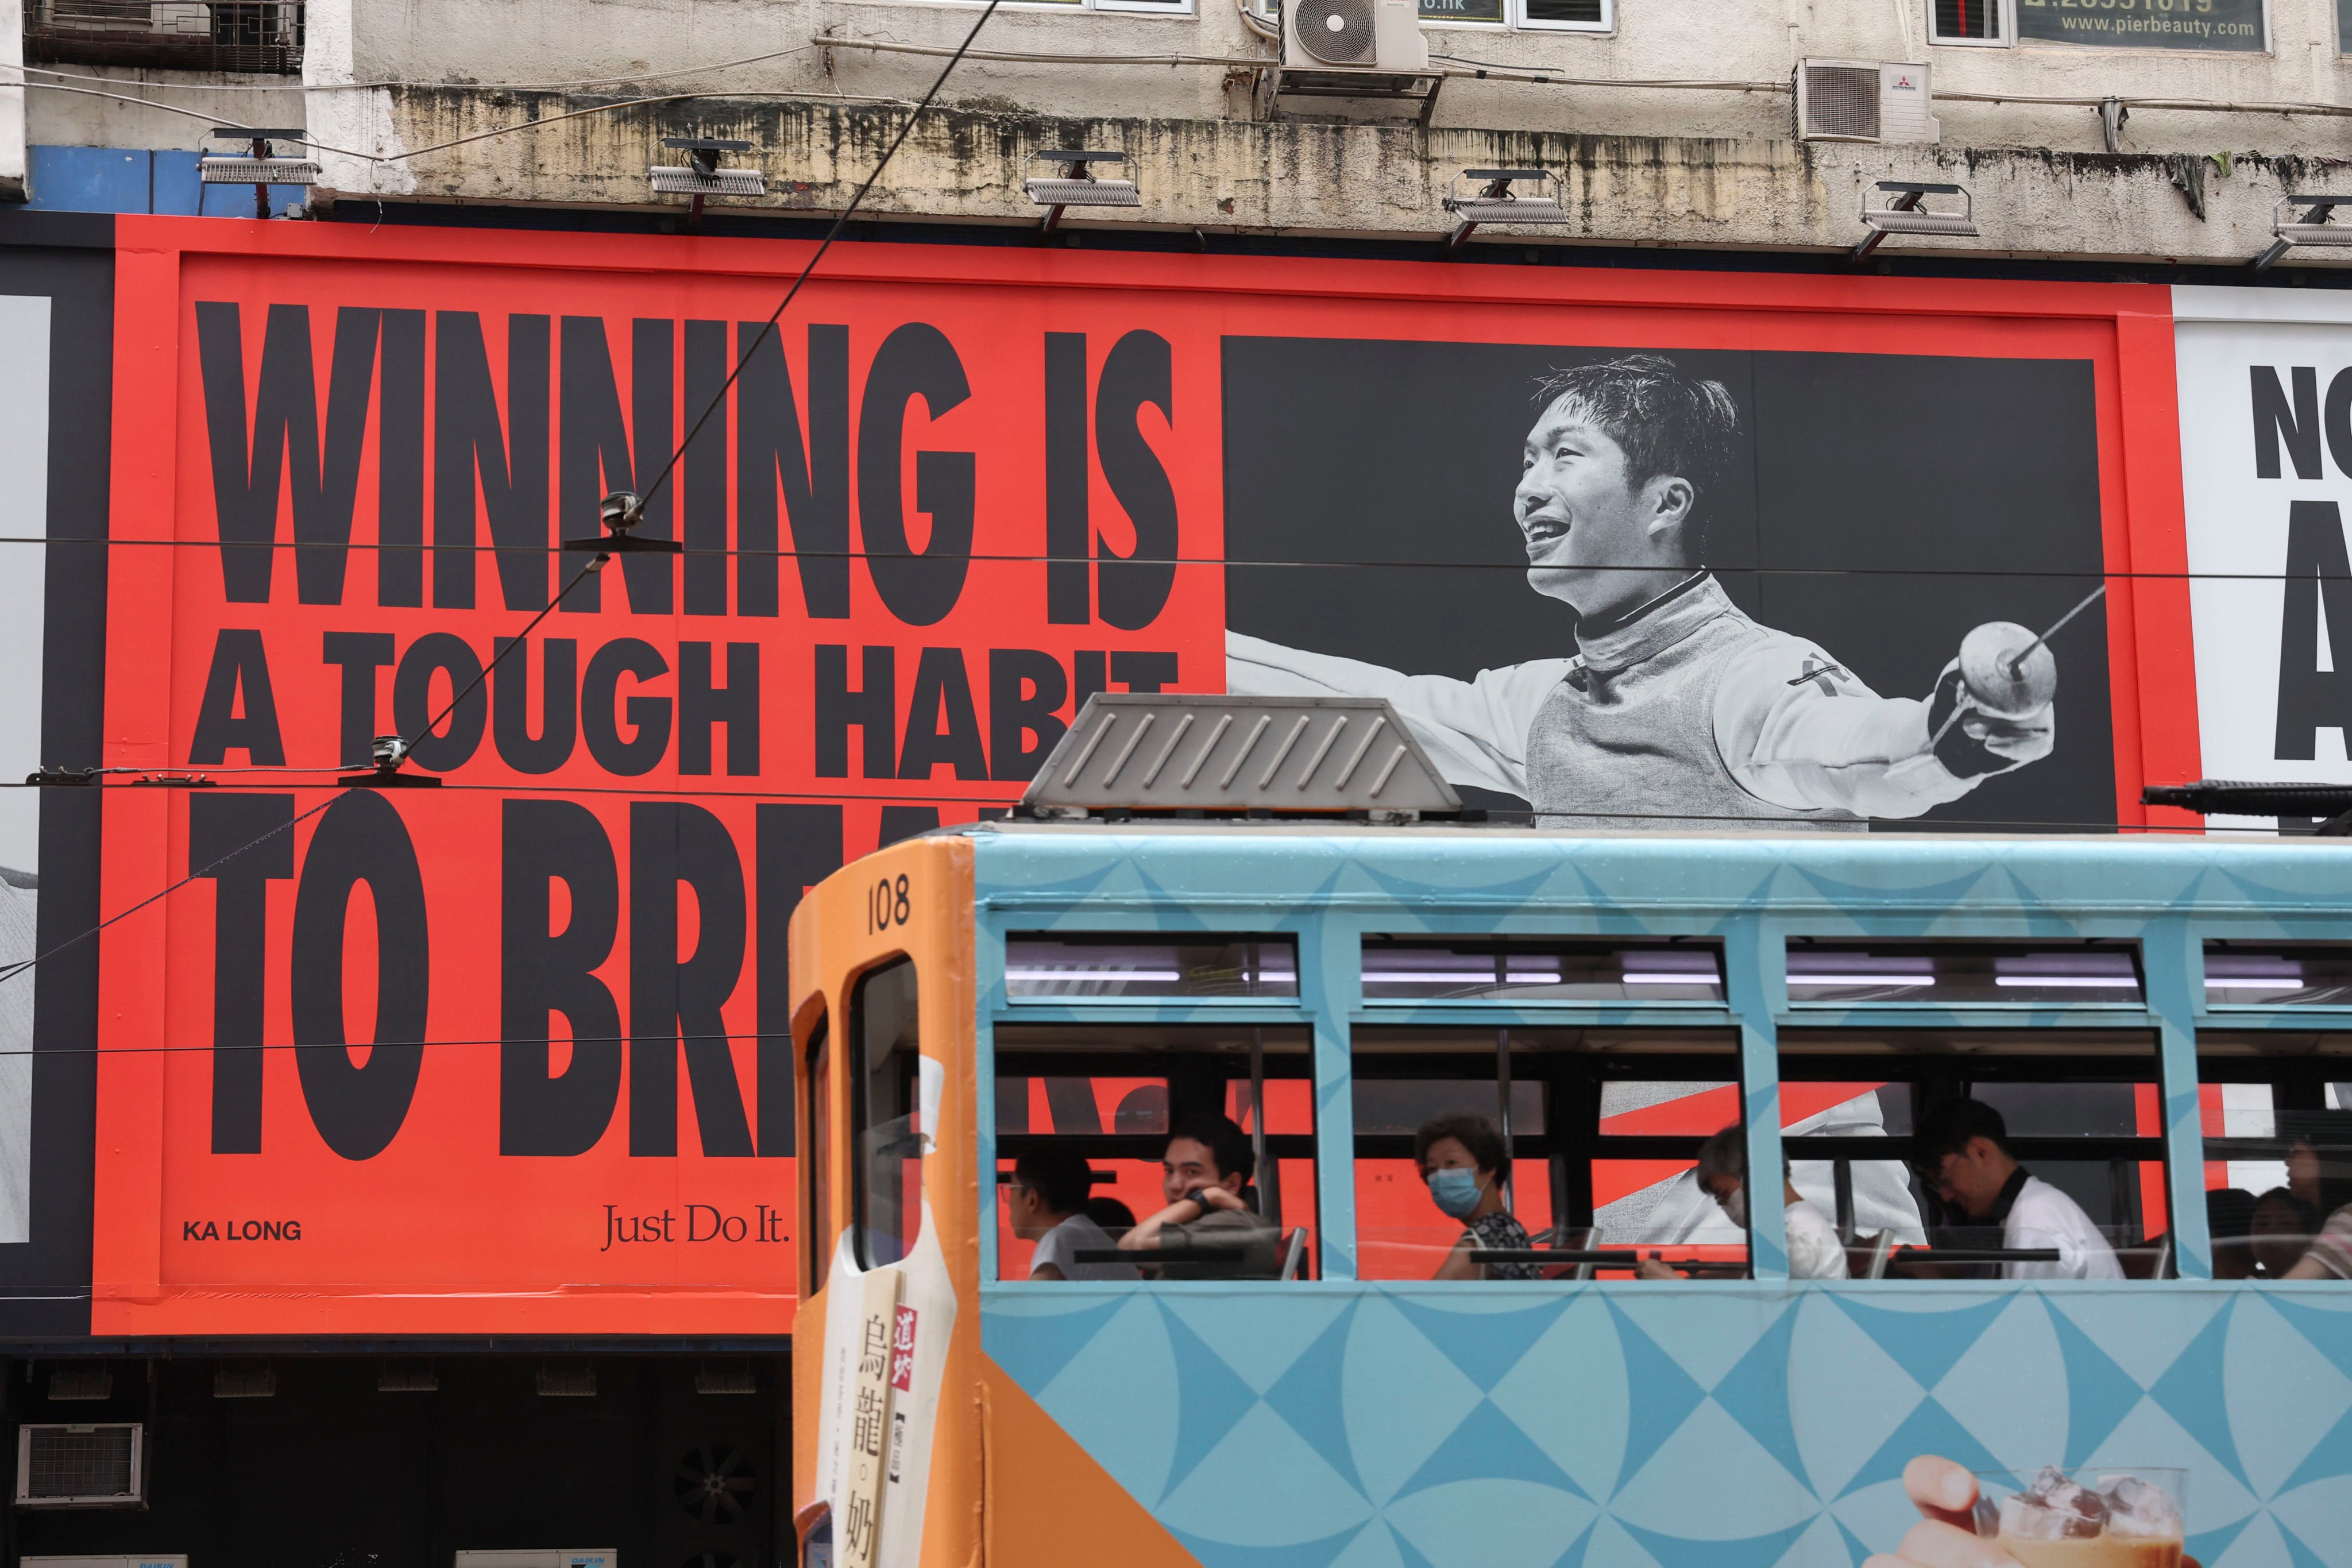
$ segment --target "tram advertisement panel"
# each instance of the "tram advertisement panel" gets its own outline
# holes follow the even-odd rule
[[[2099,826],[2194,745],[2141,720],[2142,637],[2179,637],[2168,602],[2120,584],[2037,652],[2060,693],[1996,712],[1951,668],[1973,627],[2015,622],[2018,651],[2130,555],[2177,536],[2171,422],[2126,419],[2162,339],[2159,290],[861,246],[837,248],[773,334],[761,328],[808,246],[124,220],[104,760],[166,782],[108,794],[101,906],[111,912],[191,880],[104,935],[93,1326],[100,1332],[772,1332],[790,1327],[794,1215],[783,928],[804,887],[879,843],[1009,804],[1095,689],[1370,690],[1391,698],[1470,800],[1565,828],[1721,823]],[[641,534],[683,543],[581,578],[602,495],[650,492]],[[407,788],[337,788],[390,733],[415,739]]]
[[[2352,579],[2344,521],[2352,501],[2352,305],[2326,290],[2174,289],[2188,545],[2197,647],[2197,703],[2206,776],[2268,782],[2339,782],[2345,775],[2347,737],[2352,731]],[[2215,817],[2211,825],[2239,831],[2270,829],[2273,821]],[[2336,640],[2347,640],[2347,657],[2333,651]]]

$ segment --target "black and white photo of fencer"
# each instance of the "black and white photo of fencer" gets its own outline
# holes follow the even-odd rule
[[[2090,830],[2116,822],[2105,605],[2095,601],[2043,646],[2034,639],[2104,583],[2093,366],[2083,361],[1227,338],[1223,352],[1229,690],[1387,697],[1468,804],[1532,811],[1538,825],[1559,830],[1906,829]]]
[[[2103,583],[2093,370],[2079,361],[1227,339],[1224,363],[1230,690],[1387,696],[1468,804],[1522,810],[1556,830],[2089,829],[2116,821],[2105,604],[2095,600],[2043,648],[2030,645]],[[1686,1171],[1598,1209],[1596,1245],[1738,1242],[1740,1230]],[[1926,1237],[1900,1162],[1860,1160],[1851,1165],[1854,1228],[1916,1244]],[[1789,1135],[1885,1136],[1879,1097],[1866,1093],[1789,1126]],[[1604,1086],[1603,1118],[1639,1111],[1722,1085],[1622,1082]],[[1967,642],[1988,697],[2025,721],[1979,722],[1959,662]],[[1827,1212],[1833,1202],[1831,1163],[1799,1161],[1791,1173],[1800,1194]]]
[[[15,783],[41,766],[42,680],[45,625],[49,416],[50,298],[0,294],[0,471],[7,484],[5,517],[0,519],[0,778]],[[41,789],[0,789],[0,1246],[31,1240],[31,1173],[35,971],[14,969],[35,956]]]

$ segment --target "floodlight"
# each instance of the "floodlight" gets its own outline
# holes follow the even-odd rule
[[[2330,220],[2336,206],[2352,207],[2352,195],[2290,195],[2282,199],[2274,209],[2273,230],[2275,242],[2252,262],[2254,271],[2265,270],[2294,247],[2352,247],[2352,225],[2337,225]]]
[[[246,154],[203,154],[198,161],[199,183],[255,186],[257,217],[267,219],[269,215],[268,187],[274,185],[312,186],[317,184],[320,172],[317,163],[308,158],[274,156],[269,144],[273,141],[302,142],[308,134],[303,129],[253,129],[238,127],[216,127],[208,133],[211,138],[244,141],[250,144]]]
[[[1445,241],[1444,252],[1454,254],[1481,225],[1568,225],[1572,219],[1560,201],[1561,190],[1558,176],[1538,169],[1468,169],[1454,175],[1442,205],[1457,218],[1457,226]],[[1534,195],[1514,195],[1513,183],[1531,183],[1537,187]]]
[[[1139,186],[1127,178],[1098,178],[1091,171],[1094,163],[1125,164],[1125,153],[1116,151],[1048,150],[1032,153],[1027,163],[1062,165],[1061,175],[1030,175],[1024,180],[1024,192],[1032,202],[1049,208],[1040,232],[1050,233],[1056,227],[1065,208],[1071,206],[1108,206],[1137,209],[1140,205]]]
[[[1973,221],[1971,195],[1963,187],[1954,184],[1880,181],[1863,194],[1859,218],[1871,232],[1853,251],[1854,260],[1865,258],[1890,235],[1909,235],[1974,237],[1980,232]],[[1948,202],[1940,208],[1929,206],[1928,197],[1958,197],[1957,211]],[[1883,204],[1874,204],[1874,192],[1891,198]]]
[[[658,195],[686,195],[699,199],[706,196],[758,196],[766,194],[765,173],[758,168],[719,167],[719,153],[751,151],[753,144],[747,141],[686,138],[664,138],[664,148],[687,152],[689,161],[686,167],[653,166],[648,171],[652,190]]]

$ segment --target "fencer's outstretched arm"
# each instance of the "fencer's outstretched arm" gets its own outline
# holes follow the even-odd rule
[[[1481,672],[1469,682],[1440,676],[1412,676],[1368,662],[1300,650],[1231,631],[1226,634],[1227,689],[1236,695],[1384,697],[1428,752],[1442,775],[1450,782],[1528,796],[1527,738],[1537,710],[1571,663],[1567,659],[1549,659]]]
[[[1906,819],[1967,795],[1983,777],[2046,756],[2054,743],[2054,715],[2049,710],[2025,721],[1992,721],[1969,710],[1933,749],[1929,743],[1954,703],[1966,701],[1948,666],[1931,700],[1880,697],[1808,643],[1781,637],[1757,657],[1727,668],[1716,693],[1715,721],[1718,750],[1742,787],[1772,804],[1801,810],[1840,810],[1871,817]]]

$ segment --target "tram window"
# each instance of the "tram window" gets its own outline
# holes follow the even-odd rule
[[[1367,936],[1360,948],[1363,996],[1369,1002],[1477,1000],[1502,996],[1528,1001],[1719,1002],[1724,995],[1717,953],[1707,944],[1664,942],[1635,943],[1541,941],[1486,942]]]
[[[2209,940],[2204,948],[2204,985],[2207,1003],[2225,1005],[2352,1006],[2352,944],[2272,944]]]
[[[1883,1264],[1887,1277],[2151,1278],[2167,1270],[2169,1255],[2162,1099],[2153,1037],[2121,1030],[1783,1030],[1780,1062],[1786,1142],[1799,1194],[1832,1213],[1855,1273],[1865,1273],[1885,1256],[1878,1244],[1905,1248]],[[1885,1158],[1857,1159],[1842,1144],[1858,1136],[1885,1139]],[[2005,1255],[2046,1250],[2059,1234],[2060,1261]]]
[[[852,992],[850,1026],[856,1055],[851,1068],[852,1115],[856,1133],[854,1202],[859,1259],[868,1268],[900,1262],[909,1254],[921,1231],[923,1129],[919,1123],[919,1046],[917,973],[911,960],[898,959],[861,976]]]
[[[1006,939],[1005,991],[1011,1000],[1124,998],[1295,997],[1298,993],[1295,942],[1287,937],[1142,933],[1096,935],[1012,934]]]
[[[1054,1150],[1066,1170],[1081,1158],[1091,1175],[1087,1213],[1103,1237],[1079,1227],[1074,1251],[1079,1268],[1112,1270],[1097,1277],[1064,1270],[1066,1278],[1133,1278],[1124,1261],[1092,1257],[1171,1205],[1164,1162],[1175,1136],[1204,1117],[1225,1119],[1240,1131],[1250,1172],[1243,1194],[1265,1226],[1236,1226],[1262,1236],[1218,1236],[1215,1225],[1199,1247],[1169,1240],[1185,1259],[1159,1268],[1159,1278],[1275,1278],[1288,1265],[1294,1237],[1298,1247],[1297,1277],[1311,1277],[1317,1251],[1311,1038],[1303,1028],[1244,1026],[1000,1026],[994,1030],[999,1279],[1028,1280],[1042,1236],[1037,1227],[1060,1212],[1058,1205],[1042,1215],[1017,1193],[1016,1168],[1024,1155]],[[1234,1258],[1200,1257],[1230,1241],[1239,1244]]]
[[[824,1288],[833,1244],[831,1175],[832,1142],[831,1057],[827,1020],[821,1014],[812,1030],[805,1054],[805,1100],[807,1121],[799,1144],[802,1152],[800,1184],[805,1207],[802,1234],[805,1237],[803,1275],[810,1294]]]
[[[1700,1186],[1696,1160],[1707,1137],[1741,1121],[1737,1041],[1727,1031],[1360,1027],[1353,1039],[1359,1275],[1367,1279],[1626,1277],[1626,1261],[1591,1259],[1594,1251],[1656,1257],[1660,1269],[1719,1278],[1747,1270],[1746,1233]],[[1558,1264],[1535,1258],[1475,1262],[1461,1244],[1466,1229],[1475,1234],[1475,1251],[1565,1253]],[[1468,1177],[1424,1173],[1423,1160],[1468,1167]]]
[[[2137,1004],[2143,997],[2135,944],[2117,941],[2063,943],[1978,942],[1832,942],[1796,937],[1787,948],[1787,983],[1792,1005],[1927,1004],[1937,1005],[2052,1002]]]
[[[2236,1034],[2209,1033],[2200,1037],[2200,1103],[2209,1222],[2216,1278],[2267,1279],[2287,1276],[2330,1216],[2352,1203],[2352,1034],[2266,1030]]]

